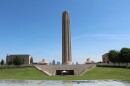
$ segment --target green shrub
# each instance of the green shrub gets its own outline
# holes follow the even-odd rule
[[[14,59],[14,64],[18,66],[23,64],[23,58],[19,57],[16,56],[15,61]]]

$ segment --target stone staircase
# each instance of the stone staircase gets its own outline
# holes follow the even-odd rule
[[[74,70],[74,75],[81,75],[92,68],[95,67],[96,64],[85,64],[81,65],[35,65],[35,66],[37,69],[42,71],[46,74],[50,76],[55,75],[56,74],[56,70]]]

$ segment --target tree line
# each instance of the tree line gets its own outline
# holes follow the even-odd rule
[[[108,54],[108,58],[111,62],[115,64],[118,63],[120,65],[122,63],[126,65],[127,67],[129,62],[130,64],[130,48],[123,48],[119,51],[115,50],[110,50]]]
[[[16,55],[15,59],[8,62],[6,63],[9,65],[17,65],[18,66],[23,64],[24,62],[23,63],[24,59],[21,57],[17,57]],[[0,65],[4,65],[5,63],[6,62],[2,59],[0,62]]]

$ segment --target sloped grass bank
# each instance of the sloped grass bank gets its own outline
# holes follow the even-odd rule
[[[80,76],[48,76],[41,71],[37,70],[35,67],[26,67],[22,68],[18,68],[4,69],[0,69],[0,79],[9,79],[24,80],[107,80],[109,79],[112,80],[110,79],[114,80],[112,79],[117,80],[122,80],[129,81],[130,83],[130,69],[120,68],[115,68],[97,67],[93,69],[92,70],[85,73],[84,75]]]
[[[0,69],[0,79],[13,79],[26,80],[36,80],[34,79],[38,80],[36,79],[42,79],[44,75],[45,76],[46,76],[43,72],[39,71],[34,67],[21,67],[19,68],[12,68]]]
[[[83,77],[86,76],[87,78],[86,79],[102,80],[110,79],[119,80],[125,80],[130,82],[130,69],[124,68],[117,68],[103,67],[96,67],[96,68],[91,71],[90,71],[86,73],[85,73]]]

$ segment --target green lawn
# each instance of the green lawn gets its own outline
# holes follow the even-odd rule
[[[4,69],[0,69],[0,79],[18,79],[23,80],[23,79],[28,80],[31,79],[29,80],[33,79],[31,80],[38,79],[43,79],[44,76],[47,76],[42,72],[37,70],[36,68],[32,67],[24,67],[22,68],[14,68]]]
[[[26,67],[24,68],[18,68],[4,69],[0,69],[0,79],[12,79],[27,80],[104,80],[108,79],[121,80],[125,80],[130,82],[130,69],[120,68],[109,68],[101,67],[97,67],[86,73],[82,76],[48,76],[46,75],[42,72],[33,67]]]
[[[96,67],[96,68],[90,71],[83,75],[85,76],[82,76],[86,79],[88,79],[101,80],[108,79],[123,80],[129,81],[130,83],[130,69],[122,68],[114,68],[100,67]]]

